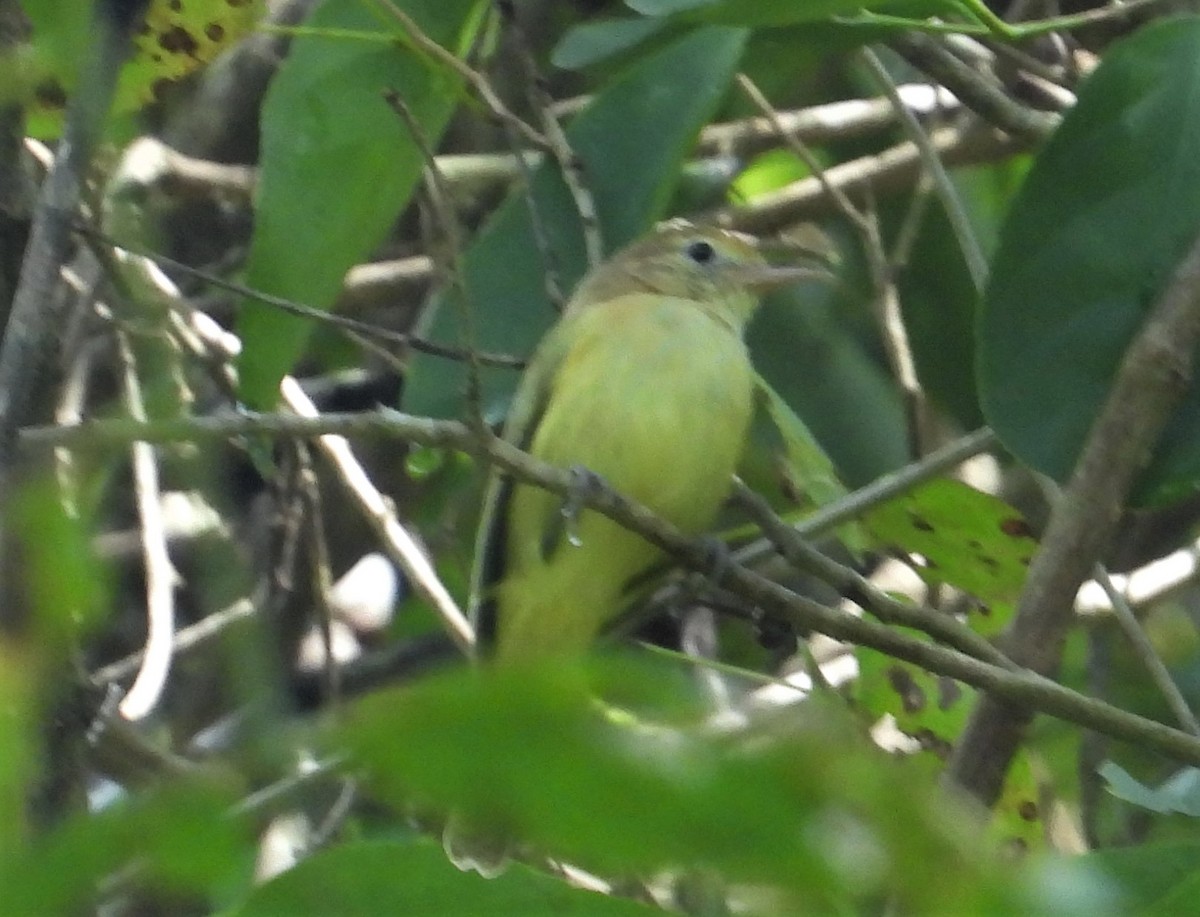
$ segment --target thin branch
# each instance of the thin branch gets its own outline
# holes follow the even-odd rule
[[[999,444],[995,434],[988,428],[981,428],[931,453],[920,460],[881,477],[862,488],[818,510],[793,526],[800,537],[809,540],[816,540],[848,522],[860,517],[873,508],[915,488],[926,481],[938,476],[977,455],[995,448]],[[770,542],[757,541],[736,551],[733,556],[739,563],[754,565],[771,551]]]
[[[1093,575],[1104,591],[1110,601],[1117,620],[1134,653],[1146,668],[1152,680],[1166,701],[1168,706],[1182,727],[1194,735],[1200,735],[1200,724],[1142,627],[1124,595],[1117,589],[1107,571],[1100,563],[1094,567]]]
[[[474,632],[467,619],[445,587],[429,559],[413,535],[399,520],[389,502],[375,487],[355,456],[348,441],[343,436],[328,434],[319,436],[317,446],[335,468],[341,480],[364,512],[368,521],[390,554],[402,568],[415,588],[435,609],[460,648],[469,654],[474,646]],[[302,417],[320,419],[319,413],[294,379],[286,376],[279,389],[286,405]]]
[[[859,138],[892,127],[896,122],[896,110],[886,97],[837,101],[796,110],[777,111],[774,118],[765,116],[709,125],[702,129],[697,149],[698,155],[731,153],[741,156],[749,156],[777,146],[781,137],[792,137],[808,145],[821,145]],[[913,83],[897,87],[905,108],[920,116],[953,114],[962,110],[961,103],[945,88]]]
[[[452,294],[466,351],[467,382],[466,403],[471,422],[481,429],[485,425],[480,361],[478,357],[478,342],[473,311],[462,263],[462,232],[450,202],[449,190],[443,176],[437,166],[433,148],[426,137],[421,125],[399,93],[394,90],[387,90],[384,95],[387,102],[400,116],[425,160],[424,178],[426,194],[434,220],[441,232],[444,256],[434,262],[446,261],[442,266]]]
[[[193,267],[163,254],[124,245],[95,230],[79,227],[84,234],[123,251],[203,281],[207,283],[288,313],[434,356],[455,360],[467,360],[468,352],[458,348],[446,347],[410,334],[398,332],[256,290],[208,271]],[[524,366],[523,360],[509,355],[481,352],[475,355],[481,365],[518,369]]]
[[[734,495],[737,502],[761,528],[783,557],[797,570],[810,573],[833,586],[847,598],[859,605],[885,623],[915,628],[968,655],[1001,667],[1012,668],[1012,663],[987,640],[963,625],[952,616],[934,609],[910,605],[893,598],[875,587],[867,578],[821,553],[798,535],[794,529],[778,516],[764,499],[740,481],[735,481]]]
[[[993,693],[1014,705],[1039,710],[1117,738],[1135,742],[1186,763],[1200,765],[1200,740],[1186,733],[1076,693],[1036,673],[1009,670],[812,601],[732,560],[721,564],[721,586],[756,603],[768,613],[780,615],[797,628],[814,630],[840,640],[861,644]],[[389,410],[378,410],[367,414],[290,417],[286,415],[245,415],[132,423],[128,421],[93,421],[74,428],[56,428],[26,431],[21,441],[31,446],[121,444],[140,439],[155,442],[223,438],[254,433],[309,437],[329,433],[391,435],[429,446],[456,448],[487,459],[518,480],[537,485],[564,497],[578,494],[577,478],[571,471],[548,466],[495,436],[481,441],[464,423],[411,416]],[[598,484],[583,497],[588,507],[637,532],[688,568],[712,574],[711,544],[705,539],[688,538],[648,509]]]
[[[416,588],[441,616],[449,632],[460,646],[468,652],[473,642],[473,632],[465,617],[444,586],[412,535],[398,520],[389,502],[375,487],[343,436],[319,436],[318,446],[335,468],[389,553],[405,571]],[[191,335],[202,340],[202,346],[209,353],[215,352],[221,359],[223,368],[228,371],[228,361],[240,350],[240,341],[178,296],[168,278],[163,278],[160,287],[163,294],[171,298],[177,313],[187,317]],[[289,376],[281,381],[280,390],[285,404],[297,414],[311,418],[319,414],[296,380]]]
[[[323,652],[321,671],[325,695],[335,708],[340,704],[342,697],[340,667],[335,652],[333,630],[334,617],[331,606],[333,579],[327,540],[325,536],[323,506],[317,477],[312,465],[312,457],[308,449],[302,447],[296,450],[299,460],[298,484],[302,500],[307,508],[302,521],[307,549],[306,555],[310,568],[311,590],[316,610]]]
[[[179,578],[169,557],[162,514],[158,470],[154,447],[147,443],[135,443],[131,445],[135,498],[141,526],[146,596],[147,635],[141,666],[133,684],[118,706],[119,714],[130,721],[142,719],[152,712],[162,695],[171,666],[175,620],[174,591]],[[145,422],[147,416],[131,345],[125,332],[118,331],[118,346],[121,356],[126,410],[135,422]]]
[[[377,0],[397,21],[414,47],[457,75],[473,88],[477,96],[500,122],[516,132],[528,143],[540,150],[551,150],[551,145],[546,138],[508,108],[498,96],[486,78],[425,34],[415,20],[390,0]]]
[[[878,153],[826,168],[824,178],[808,177],[772,192],[756,196],[751,202],[715,208],[700,215],[699,220],[760,235],[769,233],[801,220],[836,212],[836,207],[826,190],[825,182],[848,194],[870,189],[877,193],[909,187],[922,170],[923,162],[919,149],[909,140]],[[978,129],[942,128],[931,133],[931,142],[939,158],[948,166],[997,160],[1027,148],[1028,143],[1012,137]]]
[[[182,656],[225,632],[229,628],[254,616],[257,610],[254,604],[247,598],[241,598],[226,608],[208,615],[199,621],[175,633],[172,642],[172,654],[176,657]],[[144,658],[144,651],[140,650],[93,672],[86,678],[90,684],[99,687],[125,680],[134,675],[141,666]]]
[[[552,109],[552,99],[545,87],[545,80],[539,71],[531,47],[517,18],[513,3],[502,2],[495,4],[501,16],[507,23],[516,53],[524,72],[524,82],[530,104],[539,117],[543,131],[580,219],[587,262],[590,267],[598,266],[605,257],[605,249],[594,197],[585,182],[583,162],[572,149],[564,131]]]
[[[966,64],[945,47],[938,38],[913,31],[897,33],[888,39],[889,45],[912,65],[952,92],[969,108],[986,121],[1005,132],[1032,142],[1042,142],[1055,130],[1061,120],[1059,114],[1029,108],[1015,101],[998,80]]]
[[[1121,593],[1125,601],[1135,612],[1163,601],[1195,585],[1200,578],[1200,545],[1194,542],[1165,556],[1157,558],[1136,569],[1124,574],[1112,574],[1109,578]],[[1103,618],[1112,612],[1112,605],[1101,585],[1093,580],[1083,584],[1076,598],[1076,610],[1081,616]]]
[[[740,90],[763,114],[776,131],[778,137],[788,149],[797,155],[813,174],[837,209],[847,220],[861,232],[865,231],[866,217],[849,199],[842,187],[830,181],[822,164],[816,156],[799,137],[788,133],[781,117],[755,83],[745,74],[737,73],[736,82]]]
[[[70,102],[58,155],[41,190],[11,312],[0,347],[0,502],[5,502],[12,483],[19,429],[32,422],[37,402],[47,387],[63,321],[64,299],[58,295],[60,272],[71,250],[71,226],[80,203],[84,178],[115,92],[117,78],[145,4],[137,1],[115,11],[108,3],[93,6],[93,35],[75,93]],[[0,625],[10,616],[0,611]]]
[[[918,380],[905,329],[901,320],[899,299],[893,274],[882,245],[877,217],[873,209],[869,213],[857,207],[842,188],[830,180],[823,165],[799,138],[787,134],[780,116],[760,89],[744,74],[738,74],[736,80],[740,89],[775,127],[786,147],[794,152],[809,168],[837,209],[859,235],[869,266],[876,293],[874,299],[890,364],[909,408],[912,455],[922,455],[927,430],[930,426],[928,404]],[[911,116],[897,97],[891,94],[890,98],[898,114]]]
[[[983,291],[988,272],[987,261],[961,199],[927,131],[906,107],[895,84],[875,53],[865,48],[860,51],[860,56],[895,108],[897,116],[909,140],[915,144],[952,228],[976,291]]]

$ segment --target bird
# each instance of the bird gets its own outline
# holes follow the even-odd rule
[[[770,266],[750,235],[672,219],[586,273],[555,324],[539,344],[517,388],[502,437],[545,463],[594,475],[688,533],[697,536],[710,528],[727,496],[754,414],[755,373],[742,335],[764,291],[820,275],[811,267]],[[583,656],[624,608],[628,584],[664,559],[660,548],[589,508],[575,514],[560,496],[493,470],[486,496],[476,545],[471,607],[481,657],[500,667]]]

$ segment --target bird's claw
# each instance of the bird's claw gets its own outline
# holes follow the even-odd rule
[[[580,465],[570,467],[571,484],[565,497],[560,511],[564,521],[565,538],[572,547],[581,547],[583,542],[579,532],[579,519],[588,502],[589,497],[593,496],[602,486],[602,479],[595,473]]]

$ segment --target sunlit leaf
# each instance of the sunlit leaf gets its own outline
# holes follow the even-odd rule
[[[987,636],[998,632],[1006,625],[1026,577],[1027,569],[1037,545],[1029,526],[1017,510],[1001,500],[952,479],[936,479],[874,509],[865,517],[865,525],[880,541],[922,558],[915,571],[929,583],[954,585],[976,599],[979,603],[970,616],[972,627]]]

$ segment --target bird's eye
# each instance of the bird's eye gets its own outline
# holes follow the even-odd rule
[[[716,256],[716,252],[713,246],[709,242],[702,240],[696,240],[689,243],[685,250],[686,256],[698,264],[709,264]]]

